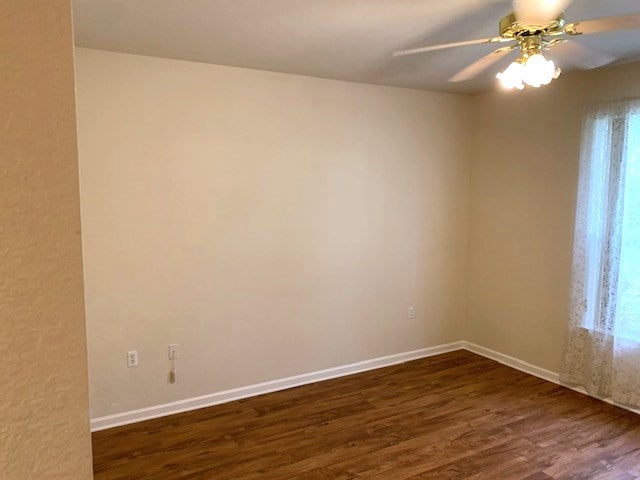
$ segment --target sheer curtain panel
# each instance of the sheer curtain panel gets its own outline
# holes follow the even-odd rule
[[[570,317],[561,379],[565,384],[583,387],[592,395],[610,399],[620,404],[636,408],[640,408],[640,99],[596,106],[585,112],[580,167],[573,259]]]

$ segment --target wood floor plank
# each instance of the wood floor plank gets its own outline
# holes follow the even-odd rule
[[[459,351],[186,413],[93,433],[95,480],[261,480],[357,480],[373,479],[396,480],[443,479],[509,480],[640,480],[640,416],[512,369],[466,351]]]

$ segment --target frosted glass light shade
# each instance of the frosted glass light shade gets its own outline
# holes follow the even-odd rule
[[[500,81],[503,87],[507,89],[517,89],[522,90],[526,84],[538,89],[540,86],[550,84],[552,80],[557,79],[561,72],[560,68],[556,68],[555,63],[551,60],[546,59],[542,54],[535,54],[525,58],[524,57],[515,62],[511,63],[507,69],[503,72],[498,73],[497,77]]]

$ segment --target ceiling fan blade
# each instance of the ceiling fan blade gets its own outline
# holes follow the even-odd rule
[[[640,13],[635,13],[626,15],[607,17],[589,20],[581,21],[570,24],[565,27],[565,31],[570,34],[578,35],[585,34],[589,34],[620,30],[629,30],[640,29]]]
[[[514,47],[506,47],[500,48],[483,57],[461,70],[448,80],[451,82],[462,82],[471,79],[487,69],[512,52],[517,47],[513,46]]]
[[[563,59],[566,59],[566,62],[580,69],[586,70],[598,68],[608,65],[616,61],[617,57],[602,53],[574,41],[566,41],[552,49],[558,51]]]
[[[531,25],[546,25],[556,19],[573,0],[513,0],[513,6],[516,17],[520,23]]]
[[[632,57],[621,58],[614,62],[613,65],[624,65],[632,63],[639,63],[640,61],[640,56],[636,56]]]
[[[480,44],[501,43],[511,41],[513,40],[500,37],[496,37],[492,38],[489,38],[465,41],[444,44],[420,47],[397,51],[393,53],[393,56],[402,56],[445,49],[456,47]]]

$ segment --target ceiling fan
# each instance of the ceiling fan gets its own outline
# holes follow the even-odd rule
[[[402,56],[456,47],[480,44],[506,44],[461,70],[450,78],[450,82],[461,82],[471,79],[487,69],[512,52],[519,49],[520,57],[510,65],[505,71],[498,73],[497,77],[505,88],[522,90],[526,86],[538,87],[548,84],[559,76],[561,72],[554,62],[544,57],[542,53],[568,41],[565,48],[571,51],[572,57],[582,59],[580,67],[584,69],[598,68],[613,62],[617,58],[587,49],[576,42],[569,40],[573,36],[620,30],[640,29],[640,13],[600,18],[569,23],[565,20],[564,10],[573,0],[513,0],[514,12],[501,19],[499,25],[499,36],[495,37],[407,49],[395,52],[393,56]]]

